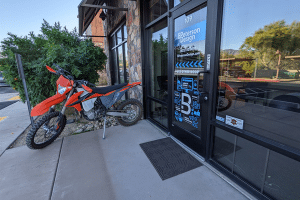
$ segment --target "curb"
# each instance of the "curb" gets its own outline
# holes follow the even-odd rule
[[[20,137],[31,124],[29,124],[15,139],[10,143],[0,155],[0,159],[1,157],[5,152],[7,150],[8,150],[11,145]]]
[[[5,149],[0,155],[0,159],[1,157],[5,152],[7,150],[8,150],[11,145],[20,137],[31,124],[30,122],[29,125],[15,138]],[[34,123],[35,121],[35,120],[38,118],[34,119]]]

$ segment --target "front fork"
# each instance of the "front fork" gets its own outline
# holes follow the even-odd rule
[[[74,89],[75,88],[72,88],[67,97],[65,101],[64,100],[64,105],[61,111],[61,114],[64,115],[66,108],[66,103],[71,96],[73,95]]]
[[[74,88],[72,88],[67,97],[65,101],[64,100],[64,105],[59,115],[59,118],[57,122],[57,126],[56,130],[57,129],[60,127],[58,126],[60,121],[61,120],[63,115],[64,115],[66,108],[66,103],[73,93],[74,92]],[[49,121],[47,121],[44,125],[43,127],[45,131],[46,130],[48,133],[49,129]],[[51,106],[48,113],[54,112],[55,110],[56,105],[52,105],[54,106]]]

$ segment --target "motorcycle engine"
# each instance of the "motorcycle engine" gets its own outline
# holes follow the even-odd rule
[[[83,114],[84,118],[90,121],[94,121],[99,120],[105,115],[106,109],[104,105],[102,103],[100,99],[97,99],[94,104],[94,107],[88,111],[83,110]]]

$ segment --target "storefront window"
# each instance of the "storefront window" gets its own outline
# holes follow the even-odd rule
[[[128,66],[127,53],[127,30],[125,25],[123,25],[112,35],[111,36],[111,53],[112,57],[111,62],[112,83],[114,84],[118,84],[122,83],[129,82]]]
[[[300,163],[294,160],[281,155],[275,152],[270,151],[269,162],[266,176],[264,184],[264,193],[277,199],[281,200],[296,199],[300,199],[300,193],[299,189],[300,185],[300,173],[299,168],[300,170]]]
[[[168,93],[168,26],[167,19],[163,19],[147,30],[150,36],[149,39],[149,63],[148,67],[149,79],[149,83],[150,91],[148,91],[148,98],[150,105],[149,113],[149,117],[163,126],[167,128],[168,126],[168,113],[167,109]]]
[[[173,0],[174,2],[174,7],[178,5],[184,1],[185,0]]]
[[[267,156],[267,149],[254,143],[232,134],[219,128],[216,128],[215,133],[213,157],[216,160],[224,166],[233,173],[238,175],[245,180],[250,183],[259,190],[260,190],[264,181],[264,172]]]
[[[167,106],[161,104],[153,101],[151,101],[151,104],[150,117],[165,127],[168,127],[168,117]]]
[[[218,100],[216,120],[223,124],[258,135],[283,144],[280,148],[285,145],[300,150],[300,67],[300,18],[299,13],[300,1],[292,0],[285,4],[278,0],[261,1],[225,0],[223,18],[219,69]],[[216,128],[214,145],[213,158],[232,172],[249,183],[260,192],[276,199],[295,199],[299,198],[299,162],[293,160],[228,132]]]
[[[128,62],[128,58],[127,51],[128,53],[127,47],[127,43],[124,44],[125,50],[125,63],[124,63],[126,67],[125,66],[126,74],[127,81],[129,84],[129,71],[128,66],[129,66]]]
[[[156,19],[162,15],[167,12],[168,8],[168,0],[149,0],[148,2],[147,9],[149,9],[149,15],[147,19],[146,19],[148,23]]]
[[[300,129],[300,81],[299,77],[300,71],[300,18],[299,13],[300,1],[296,0],[289,1],[289,4],[283,5],[281,1],[261,1],[225,0],[222,35],[221,42],[221,53],[219,75],[219,86],[218,99],[217,120],[233,126],[237,128],[249,131],[277,141],[289,146],[300,149],[300,135],[298,134]]]
[[[161,22],[153,26],[150,30],[151,35],[150,48],[151,55],[150,66],[150,74],[151,96],[161,100],[167,102],[168,92],[167,94],[168,86],[168,78],[167,74],[168,62],[168,34],[167,21],[166,19]]]

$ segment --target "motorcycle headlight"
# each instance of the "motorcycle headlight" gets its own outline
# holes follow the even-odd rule
[[[66,90],[68,88],[64,87],[63,87],[59,85],[58,85],[58,93],[63,94]]]

